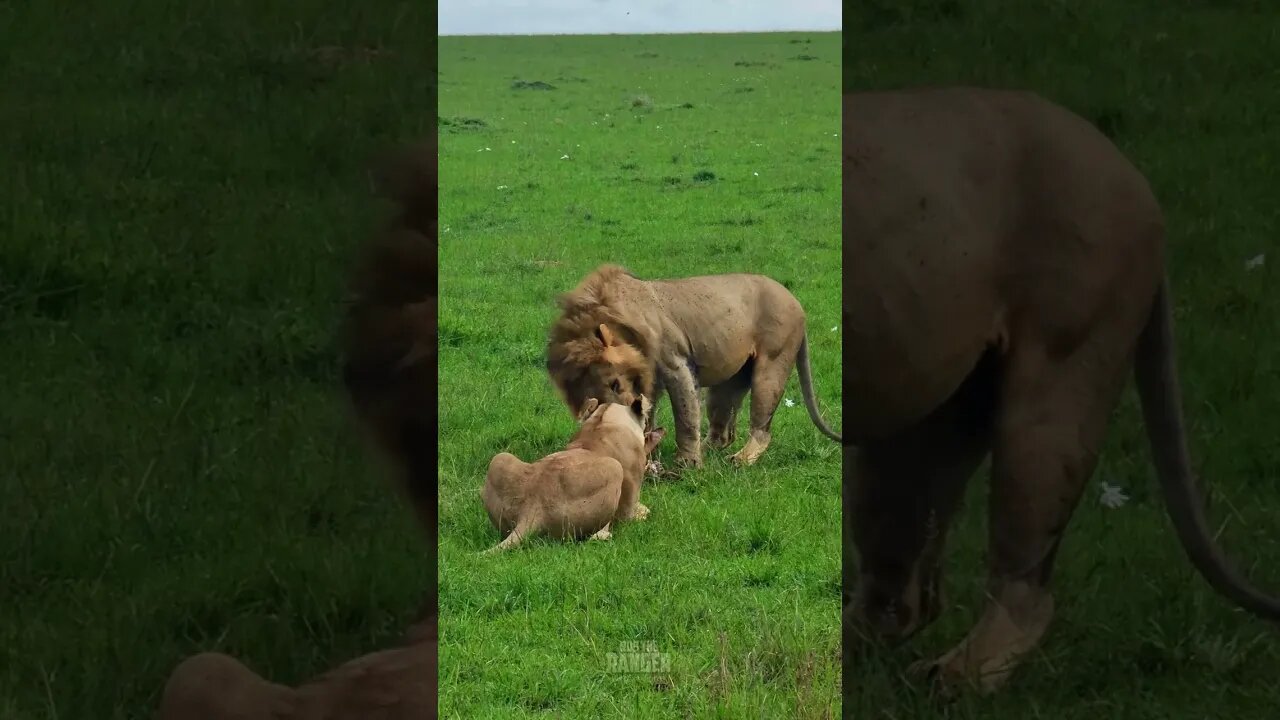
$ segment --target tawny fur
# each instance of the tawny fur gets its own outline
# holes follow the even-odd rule
[[[528,464],[507,451],[493,457],[480,495],[492,524],[505,538],[488,552],[513,548],[532,535],[542,533],[557,539],[610,538],[612,526],[621,521],[645,519],[650,511],[639,500],[647,456],[665,434],[661,428],[645,434],[644,425],[652,407],[642,394],[630,406],[587,400],[579,416],[581,426],[565,449]]]
[[[1165,238],[1163,214],[1145,178],[1102,133],[1075,114],[1031,94],[966,88],[855,93],[844,96],[844,322],[845,436],[858,447],[845,447],[846,557],[858,559],[857,591],[846,607],[846,628],[890,640],[908,638],[942,611],[941,566],[946,533],[970,477],[988,454],[993,457],[989,504],[988,599],[978,623],[958,647],[922,667],[950,686],[970,680],[986,691],[999,687],[1047,630],[1055,606],[1048,583],[1064,530],[1095,467],[1109,417],[1131,372],[1135,372],[1160,484],[1179,539],[1198,570],[1226,597],[1261,617],[1280,619],[1280,602],[1250,587],[1213,544],[1188,459],[1174,360],[1171,303],[1164,267]]]
[[[342,333],[343,381],[357,418],[394,468],[397,481],[410,500],[430,544],[424,555],[431,579],[419,617],[400,646],[357,658],[294,689],[266,681],[230,656],[205,652],[185,660],[174,670],[166,686],[159,715],[161,720],[419,720],[436,718],[437,597],[435,580],[436,550],[436,420],[434,415],[436,388],[436,151],[434,139],[408,152],[390,159],[379,178],[379,190],[396,204],[397,212],[387,227],[362,246],[351,281],[352,299]]]
[[[267,681],[234,658],[220,653],[204,653],[188,658],[175,669],[163,691],[158,720],[419,720],[436,717],[437,631],[435,617],[414,626],[399,646],[362,656],[305,683],[295,689]]]
[[[771,441],[771,422],[792,368],[798,369],[804,402],[815,425],[835,441],[841,439],[822,421],[813,393],[803,307],[781,283],[761,275],[731,274],[645,281],[614,265],[604,265],[587,275],[577,287],[559,297],[560,314],[550,329],[547,350],[547,372],[571,411],[576,413],[588,397],[626,404],[638,393],[651,397],[656,406],[664,392],[670,395],[676,422],[677,462],[694,465],[701,464],[701,390],[706,388],[711,444],[724,448],[735,440],[737,414],[747,393],[751,395],[749,440],[732,459],[743,464],[753,464]]]

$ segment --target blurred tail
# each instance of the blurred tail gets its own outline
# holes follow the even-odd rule
[[[530,532],[534,525],[533,518],[528,515],[523,515],[517,522],[512,531],[508,536],[496,545],[482,552],[481,555],[487,555],[514,548],[521,544],[525,538]]]
[[[1165,496],[1167,509],[1178,538],[1193,565],[1216,591],[1250,613],[1268,620],[1280,620],[1280,598],[1262,592],[1244,578],[1214,542],[1214,535],[1203,506],[1203,497],[1192,471],[1177,375],[1173,329],[1172,301],[1167,276],[1161,282],[1146,326],[1140,336],[1136,354],[1135,373],[1139,397],[1159,482]]]

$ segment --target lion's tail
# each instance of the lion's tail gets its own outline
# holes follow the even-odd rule
[[[842,437],[834,432],[825,422],[818,409],[813,387],[808,349],[807,335],[802,339],[797,356],[797,361],[796,365],[800,383],[803,399],[812,421],[822,433],[838,443],[842,443]]]
[[[435,451],[437,440],[435,411],[437,386],[436,354],[437,240],[437,175],[434,138],[420,146],[386,159],[377,178],[380,193],[395,203],[397,211],[389,224],[360,247],[350,285],[351,296],[341,335],[343,384],[356,413],[399,468],[405,490],[434,546],[437,510],[436,464]]]
[[[536,524],[532,515],[527,513],[520,517],[510,534],[504,540],[480,554],[487,555],[514,548],[521,544],[526,537],[531,533]]]
[[[1147,324],[1140,335],[1135,366],[1136,382],[1159,481],[1165,496],[1167,509],[1179,540],[1193,565],[1215,590],[1244,609],[1262,618],[1280,621],[1280,600],[1255,588],[1237,572],[1214,542],[1191,469],[1176,369],[1171,302],[1167,277],[1161,281]]]

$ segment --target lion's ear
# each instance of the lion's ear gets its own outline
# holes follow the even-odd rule
[[[610,347],[616,345],[616,339],[611,329],[605,324],[600,324],[596,330],[596,335],[605,347]]]
[[[595,398],[587,398],[578,414],[578,420],[580,423],[585,421],[599,406],[599,401]]]

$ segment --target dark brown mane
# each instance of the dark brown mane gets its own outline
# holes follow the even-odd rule
[[[636,276],[619,265],[605,264],[588,274],[574,289],[561,295],[556,299],[562,313],[552,326],[549,339],[551,345],[565,345],[565,362],[582,365],[593,362],[599,353],[598,343],[593,341],[585,344],[574,343],[578,339],[592,339],[598,326],[603,323],[616,327],[625,342],[634,346],[644,355],[649,356],[647,338],[635,328],[634,323],[624,316],[615,305],[617,280]]]
[[[574,290],[562,294],[556,299],[560,308],[567,313],[576,310],[587,311],[593,308],[610,305],[614,298],[614,286],[619,278],[635,278],[635,276],[624,268],[613,264],[604,264],[584,277]]]
[[[428,537],[433,561],[435,557],[437,505],[436,461],[437,325],[437,193],[436,142],[435,138],[386,159],[376,177],[379,193],[395,203],[396,211],[385,228],[368,239],[358,251],[349,286],[351,296],[340,335],[343,383],[356,415],[395,465],[398,477]],[[431,590],[426,604],[434,613],[435,591]]]
[[[626,345],[620,350],[621,362],[642,379],[645,387],[652,385],[653,371],[649,339],[616,303],[618,280],[636,277],[620,265],[604,264],[588,274],[574,289],[559,296],[556,301],[562,312],[550,328],[547,349],[547,369],[561,388],[572,387],[589,365],[601,361],[604,347],[596,333],[601,324],[608,325]]]

